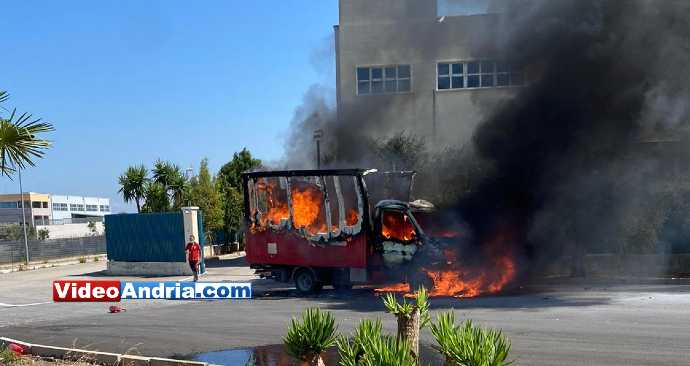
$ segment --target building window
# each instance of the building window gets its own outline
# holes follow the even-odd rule
[[[31,207],[34,208],[41,208],[42,206],[42,202],[36,201],[32,201],[31,203]]]
[[[42,208],[48,208],[48,202],[42,202]]]
[[[438,90],[458,89],[469,88],[486,88],[516,86],[521,86],[524,82],[524,74],[521,69],[504,62],[500,62],[486,60],[482,61],[448,62],[438,63],[437,70],[437,86]]]
[[[390,66],[360,67],[357,68],[357,95],[409,93],[411,90],[411,65],[388,65]]]
[[[0,202],[0,209],[17,209],[18,207],[18,202]]]
[[[109,205],[100,205],[100,211],[103,212],[109,212],[110,210]]]
[[[86,211],[98,211],[98,205],[88,205],[87,203],[86,207]]]
[[[70,211],[84,211],[84,205],[82,204],[70,204]]]
[[[53,203],[52,206],[54,211],[68,211],[68,205],[65,203]]]

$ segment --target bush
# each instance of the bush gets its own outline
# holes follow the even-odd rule
[[[79,258],[79,263],[81,263],[82,264],[87,262],[87,261],[86,257],[83,256]]]
[[[19,360],[19,356],[13,352],[3,345],[0,345],[0,364],[3,365],[8,365]]]
[[[415,366],[418,364],[416,359],[412,354],[410,346],[408,342],[386,335],[382,335],[382,326],[380,320],[372,321],[366,319],[361,321],[350,341],[344,337],[339,338],[337,342],[341,366]]]
[[[44,228],[37,231],[37,235],[39,240],[45,240],[49,239],[50,235],[49,233],[49,229],[45,228]]]
[[[309,308],[303,313],[302,320],[292,319],[286,336],[283,340],[288,354],[297,359],[310,362],[320,360],[320,355],[328,348],[334,345],[337,337],[336,333],[337,327],[335,324],[335,319],[331,313],[327,312],[323,312],[316,308]]]
[[[513,363],[507,360],[511,345],[504,335],[499,331],[490,329],[484,329],[475,325],[469,320],[456,327],[453,312],[449,312],[439,315],[436,323],[431,325],[431,331],[438,344],[435,348],[446,357],[446,365],[471,366],[505,366]]]

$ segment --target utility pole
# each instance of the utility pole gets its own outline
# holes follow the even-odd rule
[[[23,231],[24,237],[25,251],[26,255],[25,256],[26,263],[28,266],[30,260],[29,253],[27,233],[26,222],[24,193],[23,193],[21,173],[21,167],[18,167],[18,173],[20,190],[21,204],[23,224]]]
[[[316,142],[316,161],[317,169],[321,169],[320,148],[320,140],[323,136],[323,130],[319,129],[318,129],[314,131],[313,136],[313,137]]]

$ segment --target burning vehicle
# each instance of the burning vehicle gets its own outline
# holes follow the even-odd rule
[[[414,172],[380,173],[375,170],[351,169],[332,170],[299,170],[254,172],[242,174],[244,189],[247,261],[260,276],[283,282],[294,282],[298,291],[304,294],[318,291],[325,285],[331,285],[338,289],[349,288],[354,284],[372,284],[397,283],[377,290],[407,292],[421,283],[430,288],[432,296],[475,296],[481,293],[500,290],[514,275],[514,266],[509,257],[491,255],[491,258],[503,258],[502,265],[494,269],[497,276],[469,267],[459,268],[460,246],[455,244],[458,237],[445,233],[441,239],[428,236],[420,222],[433,223],[435,207],[431,203],[421,200],[409,202]],[[381,192],[367,190],[367,184],[373,181],[386,188]],[[389,199],[371,200],[383,195],[391,195]]]

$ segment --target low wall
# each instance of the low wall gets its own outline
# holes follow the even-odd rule
[[[29,256],[31,261],[44,261],[56,259],[102,254],[106,253],[106,241],[104,236],[89,236],[89,237],[65,239],[51,239],[43,241],[33,240],[28,240]],[[19,263],[25,261],[25,245],[22,239],[19,241],[14,241],[0,242],[0,264],[6,264]]]
[[[194,275],[187,262],[134,262],[108,261],[107,266],[107,274],[115,276],[165,276]]]
[[[95,233],[91,231],[87,223],[81,223],[57,225],[42,225],[36,226],[37,232],[38,230],[47,229],[49,232],[49,239],[57,239],[81,237],[91,236],[95,235],[100,236],[104,235],[105,231],[104,226],[102,222],[95,222]]]
[[[646,255],[623,255],[607,253],[605,254],[589,254],[584,257],[584,273],[586,276],[599,277],[613,277],[620,276],[643,277],[659,277],[682,276],[690,275],[690,254]],[[568,276],[572,275],[571,271],[575,260],[573,257],[564,257],[547,265],[540,274],[550,276]]]
[[[201,362],[131,355],[102,352],[91,350],[58,347],[43,345],[33,344],[22,341],[4,337],[0,337],[0,346],[7,347],[11,344],[19,345],[23,348],[26,354],[45,358],[49,358],[84,362],[108,366],[208,366],[207,362]]]
[[[585,257],[585,270],[587,275],[596,276],[603,276],[624,275],[644,277],[660,277],[678,275],[690,274],[690,254],[654,255],[629,255],[607,254],[590,254]]]

